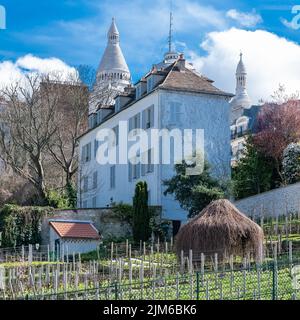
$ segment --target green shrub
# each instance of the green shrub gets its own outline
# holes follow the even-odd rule
[[[116,216],[122,221],[126,222],[130,225],[132,226],[133,224],[133,216],[134,210],[132,205],[123,203],[124,202],[121,202],[117,204],[113,204],[113,208],[112,209]]]
[[[14,205],[6,205],[0,209],[0,231],[2,235],[1,243],[1,247],[9,247],[25,245],[32,244],[41,243],[41,228],[42,218],[46,215],[51,215],[53,212],[53,208],[47,207],[21,207]]]

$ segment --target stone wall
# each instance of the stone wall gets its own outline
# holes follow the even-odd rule
[[[88,209],[66,210],[57,210],[54,215],[49,218],[44,218],[42,225],[42,244],[49,244],[49,219],[81,220],[86,221],[92,221],[95,227],[99,230],[101,234],[104,238],[115,237],[125,237],[130,236],[131,232],[131,228],[128,223],[122,222],[114,213],[111,208],[103,208],[99,209]]]
[[[235,204],[238,209],[249,216],[275,216],[284,215],[287,213],[296,212],[300,212],[300,183],[296,183],[288,186],[276,189],[260,194],[236,201]]]
[[[42,224],[42,244],[48,244],[49,242],[50,229],[49,224],[49,219],[81,220],[82,221],[91,221],[94,225],[100,232],[103,238],[118,237],[127,237],[131,236],[132,231],[130,225],[125,222],[120,220],[116,215],[111,208],[101,208],[97,209],[87,209],[65,210],[59,210],[55,211],[54,215],[50,217],[44,217]],[[158,215],[161,211],[161,207],[151,207],[157,210]]]

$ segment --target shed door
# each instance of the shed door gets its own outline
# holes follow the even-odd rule
[[[60,257],[60,239],[56,239],[55,242],[55,253],[56,257]]]

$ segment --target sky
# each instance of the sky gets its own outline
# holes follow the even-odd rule
[[[6,29],[0,29],[0,85],[21,78],[26,72],[59,70],[65,72],[72,72],[76,66],[84,64],[97,68],[106,45],[107,33],[112,17],[115,17],[121,36],[121,46],[131,72],[134,81],[148,71],[154,63],[161,61],[167,47],[169,24],[170,0],[55,0],[0,0],[0,5],[6,10]],[[292,7],[297,3],[289,0],[276,1],[266,0],[241,1],[237,0],[173,0],[174,30],[174,44],[178,52],[183,52],[188,61],[192,62],[197,70],[214,81],[216,86],[222,90],[235,93],[235,70],[242,50],[248,74],[248,92],[254,104],[261,99],[268,100],[280,84],[285,86],[288,92],[297,92],[300,82],[300,7]]]

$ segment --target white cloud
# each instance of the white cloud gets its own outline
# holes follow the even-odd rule
[[[216,81],[215,84],[221,89],[234,93],[235,89],[235,73],[241,49],[244,54],[244,60],[248,74],[248,91],[253,103],[257,103],[261,99],[267,100],[274,91],[278,89],[279,84],[285,85],[288,92],[293,93],[299,91],[300,69],[299,59],[300,53],[300,46],[293,42],[269,32],[261,30],[249,31],[233,28],[229,30],[218,32],[207,33],[206,40],[202,42],[201,47],[207,52],[207,56],[200,56],[194,52],[190,52],[191,59],[197,69],[207,76]]]
[[[24,77],[25,74],[32,73],[41,73],[45,74],[52,73],[59,74],[62,80],[65,80],[70,74],[74,74],[76,72],[75,68],[69,66],[62,61],[56,58],[40,58],[29,54],[19,58],[16,62],[8,61],[4,61],[0,63],[0,88],[16,81],[21,81]]]
[[[255,27],[255,26],[263,21],[262,17],[253,10],[252,12],[248,12],[248,13],[241,12],[235,9],[232,9],[226,12],[226,16],[234,20],[240,24],[241,26],[248,27]]]
[[[150,8],[148,3],[143,0],[120,1],[116,2],[108,1],[88,0],[96,15],[92,18],[69,21],[58,21],[53,30],[60,29],[60,34],[64,35],[64,39],[51,38],[39,34],[35,36],[20,35],[21,41],[40,43],[44,41],[48,44],[61,48],[63,41],[68,41],[68,47],[63,50],[71,51],[71,57],[80,56],[81,62],[84,56],[84,63],[90,64],[94,64],[98,63],[106,43],[106,36],[112,17],[116,18],[117,23],[121,36],[121,45],[127,61],[129,65],[134,64],[135,69],[131,70],[138,73],[145,72],[154,63],[161,59],[166,50],[168,45],[170,2],[169,0],[152,0]],[[228,20],[222,10],[217,9],[212,6],[198,3],[192,0],[173,0],[174,30],[174,39],[181,39],[190,38],[196,36],[201,32],[202,35],[209,30],[222,30],[228,27]],[[78,35],[83,35],[83,38],[78,41]],[[49,32],[48,28],[45,32]],[[89,50],[85,50],[88,46]]]

